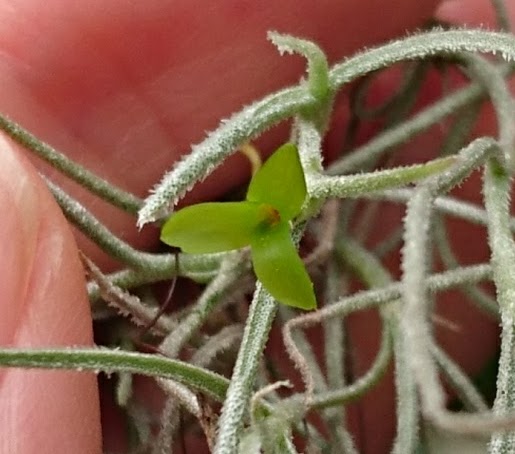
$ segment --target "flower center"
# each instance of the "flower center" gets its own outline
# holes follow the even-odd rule
[[[277,209],[272,206],[268,204],[261,204],[259,208],[260,213],[259,214],[260,221],[260,225],[264,227],[272,227],[280,223],[281,219],[280,213]]]

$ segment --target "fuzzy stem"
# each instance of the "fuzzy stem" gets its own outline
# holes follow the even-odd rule
[[[307,118],[313,120],[313,117],[319,114],[321,109],[326,110],[331,101],[332,95],[332,91],[330,87],[328,73],[329,69],[326,57],[322,50],[313,42],[297,38],[289,35],[285,35],[274,32],[268,32],[268,38],[278,49],[281,54],[286,52],[291,53],[297,53],[304,56],[308,62],[308,85],[310,93],[317,101],[319,105],[309,111],[303,112]]]
[[[432,204],[437,195],[448,190],[457,184],[495,148],[491,143],[477,140],[460,153],[462,160],[457,165],[422,185],[409,202],[405,222],[405,244],[402,263],[404,288],[401,327],[406,343],[406,350],[421,399],[423,412],[428,419],[438,426],[458,432],[479,433],[491,431],[495,427],[505,427],[511,423],[513,416],[504,419],[488,420],[486,415],[454,415],[445,410],[445,396],[440,383],[436,366],[430,352],[434,344],[430,327],[427,318],[429,306],[427,273],[429,266],[427,260],[429,248]]]
[[[472,411],[488,411],[488,406],[483,397],[476,388],[464,371],[441,349],[434,345],[432,351],[434,357],[446,378],[456,391],[467,410]]]
[[[138,251],[118,238],[113,234],[81,204],[69,196],[61,189],[49,180],[45,178],[47,184],[67,219],[75,225],[87,236],[112,257],[135,268],[146,276],[152,276],[156,280],[162,280],[174,276],[176,268],[175,262],[177,258],[172,254],[154,254]],[[182,254],[180,261],[180,270],[195,272],[195,263],[199,264],[201,269],[205,268],[200,264],[203,260],[203,255],[190,255]],[[212,261],[208,254],[205,259]]]
[[[192,308],[190,313],[181,322],[161,343],[160,348],[168,357],[174,358],[178,356],[182,348],[199,329],[214,309],[222,296],[237,280],[244,273],[248,271],[248,267],[245,262],[248,256],[236,253],[229,256],[222,262],[219,273],[209,284],[205,289]]]
[[[392,350],[392,338],[391,327],[387,325],[383,328],[379,351],[373,363],[366,373],[351,384],[339,389],[316,394],[313,397],[309,402],[309,408],[314,409],[320,409],[338,405],[356,400],[361,397],[378,383],[384,375],[390,363]]]
[[[404,339],[399,324],[399,300],[393,300],[388,306],[384,306],[381,310],[384,325],[383,332],[387,330],[392,338],[395,356],[395,373],[397,404],[397,433],[392,452],[398,454],[415,451],[418,441],[419,406],[415,383],[411,370]],[[392,282],[392,278],[380,261],[355,241],[348,239],[343,239],[338,245],[347,262],[358,274],[365,283],[372,287],[384,287]]]
[[[502,333],[501,351],[497,384],[497,394],[494,404],[494,412],[498,415],[503,415],[515,409],[515,364],[514,360],[515,348],[515,246],[509,226],[510,212],[510,178],[497,163],[492,161],[486,166],[484,176],[484,192],[485,206],[489,216],[488,235],[492,258],[493,277],[496,285],[497,297],[501,311]],[[493,435],[488,451],[492,454],[501,454],[512,452],[515,448],[515,432],[510,432]]]
[[[117,350],[82,348],[75,347],[74,349],[26,349],[0,349],[0,367],[17,367],[55,369],[74,369],[80,371],[88,371],[112,373],[117,372],[124,372],[171,379],[207,394],[218,401],[223,401],[228,387],[228,380],[218,374],[196,367],[184,362],[154,355]]]
[[[434,200],[434,206],[440,213],[464,220],[473,224],[486,226],[488,222],[488,213],[478,205],[451,197],[447,196],[440,196]],[[391,202],[404,203],[410,200],[416,191],[410,188],[401,188],[399,189],[391,189],[379,192],[368,194],[363,194],[362,197],[365,198],[390,201]],[[515,234],[515,217],[510,217],[509,222],[509,228]]]
[[[455,162],[456,157],[448,157],[433,160],[423,164],[417,164],[409,166],[361,174],[345,176],[325,176],[319,175],[307,176],[308,193],[312,199],[325,199],[333,197],[343,198],[346,197],[354,197],[366,193],[402,186],[441,172],[450,166]]]
[[[446,268],[451,269],[459,268],[460,264],[453,251],[447,234],[447,230],[445,225],[445,221],[442,216],[436,216],[433,227],[434,237],[434,242],[441,260]],[[464,295],[470,299],[479,309],[489,316],[495,319],[499,319],[499,309],[496,300],[477,286],[463,286],[462,290]]]
[[[474,83],[467,87],[461,89],[428,107],[404,122],[377,135],[367,143],[357,148],[332,164],[327,169],[327,174],[332,175],[347,173],[358,170],[368,161],[377,157],[394,147],[405,143],[417,134],[442,121],[445,117],[465,108],[470,113],[471,104],[478,103],[486,98],[484,87],[478,83]],[[500,69],[501,75],[505,76],[511,72],[512,68],[508,65],[503,65]]]
[[[436,30],[416,35],[372,49],[348,59],[332,68],[329,74],[331,85],[335,90],[355,79],[373,71],[390,66],[401,61],[445,55],[452,55],[462,52],[500,54],[504,60],[511,61],[515,60],[515,37],[510,34],[477,30],[452,30],[448,31]]]
[[[234,454],[238,452],[239,439],[255,382],[257,366],[260,360],[277,307],[277,304],[264,288],[258,283],[251,306],[242,341],[237,359],[218,426],[217,438],[213,454]]]
[[[92,172],[81,166],[47,144],[43,142],[26,130],[5,116],[0,115],[0,128],[15,141],[39,157],[64,174],[104,200],[125,211],[132,214],[136,214],[143,204],[142,200],[132,194],[117,187],[96,175]]]
[[[515,169],[515,128],[513,120],[515,113],[515,105],[508,86],[497,67],[488,62],[486,59],[476,56],[467,56],[464,59],[469,70],[475,78],[483,84],[489,95],[495,110],[498,124],[498,143],[504,155],[503,157],[512,173]]]
[[[147,223],[169,216],[170,209],[196,182],[201,180],[205,177],[225,159],[237,150],[241,144],[247,142],[275,124],[296,114],[304,108],[315,104],[316,100],[310,95],[306,87],[295,87],[286,89],[268,96],[222,122],[220,127],[209,135],[201,144],[193,146],[191,152],[182,160],[175,165],[174,169],[164,175],[160,183],[153,189],[152,194],[148,196],[139,212],[138,224],[140,228]]]
[[[215,277],[219,269],[221,263],[227,254],[226,252],[213,254],[193,255],[183,254],[179,255],[179,276],[183,277],[187,277],[197,282],[202,283],[208,282]],[[159,271],[147,274],[140,270],[126,269],[105,275],[106,280],[121,289],[129,289],[141,286],[145,284],[151,284],[171,278],[175,275],[175,256],[170,254],[173,258],[172,266],[173,270],[171,275],[168,266],[164,267]],[[100,289],[96,282],[90,281],[87,285],[87,289],[90,301],[95,302],[100,298]]]

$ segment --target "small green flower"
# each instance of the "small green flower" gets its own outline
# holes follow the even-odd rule
[[[179,247],[186,253],[212,253],[241,248],[250,245],[253,267],[257,277],[274,298],[281,303],[307,310],[316,308],[316,300],[310,279],[291,239],[290,221],[299,214],[307,194],[304,176],[296,146],[288,143],[279,148],[256,173],[250,183],[245,202],[205,203],[184,208],[171,216],[164,225],[161,232],[161,240],[169,245]]]

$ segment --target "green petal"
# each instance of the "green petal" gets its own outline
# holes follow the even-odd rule
[[[186,253],[209,253],[218,252],[241,248],[250,244],[252,235],[262,220],[263,215],[259,209],[260,205],[249,202],[230,202],[226,203],[204,203],[187,207],[173,214],[162,227],[161,234],[161,240],[169,245],[179,247]]]
[[[296,146],[290,143],[286,143],[275,151],[273,155],[269,158],[252,179],[247,194],[247,200],[269,204],[276,208],[280,213],[283,220],[290,220],[298,214],[306,197],[306,185],[303,171]]]
[[[274,298],[281,303],[307,310],[316,308],[316,300],[313,289],[313,285],[290,237],[290,232],[287,222],[282,222],[268,230],[267,234],[256,236],[251,244],[253,266],[257,277]]]

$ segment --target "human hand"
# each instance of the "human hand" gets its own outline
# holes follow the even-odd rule
[[[66,3],[55,0],[44,2],[17,0],[2,8],[1,45],[2,111],[45,140],[105,178],[142,196],[179,155],[240,106],[297,80],[305,62],[282,61],[265,38],[267,30],[274,29],[315,40],[334,61],[357,50],[418,27],[431,15],[438,1],[397,0],[394,14],[385,15],[383,2],[363,1],[330,1],[322,6],[311,2],[286,1],[256,6],[251,2],[231,1],[209,4],[203,9],[187,1],[109,2],[98,1]],[[91,320],[76,245],[69,228],[23,150],[4,139],[0,144],[0,207],[4,215],[0,228],[0,248],[3,252],[0,305],[1,345],[24,347],[91,344]],[[8,369],[0,372],[0,437],[7,452],[100,452],[100,421],[95,377],[86,374]],[[138,247],[150,247],[157,242],[156,232],[148,229],[138,236],[133,219],[119,214],[55,175],[45,165],[35,163],[93,210],[115,232]],[[188,198],[189,202],[215,196],[246,177],[246,165],[238,157]],[[466,9],[451,1],[441,12],[455,21],[472,11],[477,19],[486,17],[480,1],[474,10],[470,0]],[[378,403],[368,400],[361,407],[365,424],[380,425],[383,419]],[[80,235],[79,246],[106,266],[113,266]],[[271,134],[260,144],[265,150],[281,142],[280,133]],[[388,436],[388,431],[374,433],[378,444]],[[389,406],[392,400],[383,392],[384,400]],[[476,352],[473,361],[481,361]]]

